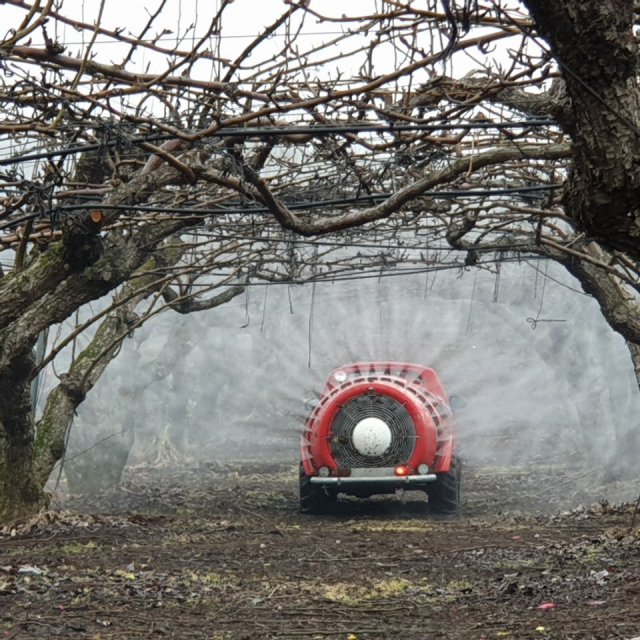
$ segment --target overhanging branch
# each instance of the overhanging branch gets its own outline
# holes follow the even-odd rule
[[[246,180],[255,187],[256,195],[269,209],[275,218],[283,227],[305,236],[324,234],[358,226],[388,217],[413,200],[434,187],[451,182],[465,173],[493,165],[498,165],[518,159],[545,160],[556,160],[570,157],[571,147],[565,144],[552,144],[548,145],[527,145],[499,148],[478,154],[461,157],[451,163],[448,167],[430,172],[424,177],[398,191],[378,205],[365,209],[316,219],[292,211],[272,193],[266,182],[247,166],[243,167]]]

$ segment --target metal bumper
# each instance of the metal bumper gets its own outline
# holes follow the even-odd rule
[[[433,482],[437,480],[436,474],[425,474],[427,475],[391,476],[365,477],[359,476],[329,477],[312,476],[309,479],[312,484],[318,484],[328,486],[355,485],[370,484],[381,484],[392,485],[398,487],[405,485],[422,484]]]

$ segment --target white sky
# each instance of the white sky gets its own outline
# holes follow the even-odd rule
[[[283,0],[235,0],[225,9],[220,35],[211,37],[202,49],[209,49],[223,58],[233,59],[259,34],[289,8]],[[206,33],[220,5],[220,0],[167,0],[165,7],[146,37],[154,37],[163,31],[168,30],[157,43],[170,49],[176,46],[176,40],[182,40],[177,48],[187,51]],[[162,0],[106,0],[101,22],[102,27],[113,30],[120,27],[126,35],[137,36]],[[295,29],[304,20],[298,44],[301,49],[316,43],[329,41],[344,31],[357,27],[359,23],[344,23],[340,24],[321,22],[313,15],[298,11],[294,20]],[[313,0],[311,8],[327,16],[342,17],[347,12],[352,17],[368,15],[382,8],[383,3],[378,0]],[[81,57],[90,36],[88,31],[77,32],[73,27],[51,20],[48,33],[67,47],[66,55]],[[84,23],[94,24],[98,17],[100,6],[99,0],[62,0],[59,12]],[[128,52],[128,47],[102,36],[98,36],[94,49],[97,61],[108,64],[118,64]],[[150,62],[150,72],[162,73],[166,68],[166,58],[141,49],[134,55],[131,70],[145,71]],[[284,43],[282,28],[277,35],[261,45],[252,55],[250,62],[271,59]],[[217,80],[225,70],[209,60],[199,62],[191,75],[204,80]],[[0,9],[0,22],[8,30],[17,27],[25,14],[25,10],[3,5]],[[480,65],[466,53],[456,55],[447,73],[459,76]],[[378,73],[390,73],[397,63],[391,51],[380,49],[376,62]],[[355,70],[342,59],[328,65],[324,72],[333,75],[339,70],[350,76]],[[495,59],[504,59],[506,46],[500,46],[490,56]],[[34,46],[42,43],[41,29],[31,35]],[[373,31],[366,36],[366,41],[370,41],[377,35]],[[476,61],[485,61],[488,57],[476,54]],[[350,42],[365,42],[364,38],[354,39]],[[437,3],[433,0],[427,6],[433,7]],[[414,79],[421,83],[426,77]],[[422,1],[415,6],[424,7]],[[341,53],[346,45],[341,45]]]

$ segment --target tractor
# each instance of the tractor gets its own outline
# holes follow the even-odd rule
[[[457,511],[460,501],[461,465],[458,455],[453,410],[464,406],[464,399],[456,396],[448,398],[435,370],[416,364],[389,362],[366,362],[343,365],[330,373],[319,396],[305,404],[310,413],[306,419],[301,444],[300,481],[300,510],[304,513],[326,513],[341,493],[365,499],[375,494],[387,494],[402,490],[420,490],[426,492],[430,513],[452,514]]]

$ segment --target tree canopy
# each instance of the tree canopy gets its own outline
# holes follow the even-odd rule
[[[0,0],[7,22],[0,46],[0,369],[0,517],[27,511],[42,503],[42,485],[62,451],[70,417],[114,356],[120,340],[150,316],[166,308],[184,313],[211,308],[231,299],[252,279],[311,282],[351,272],[403,264],[426,270],[444,262],[457,268],[497,269],[502,260],[531,254],[562,263],[598,301],[606,319],[627,341],[640,381],[640,214],[637,206],[640,123],[635,4],[626,0],[566,0],[550,3],[534,0],[443,0],[426,3],[370,0],[347,6],[336,2],[267,2],[251,16],[255,4],[244,0],[195,3],[191,14],[179,3],[163,0],[137,24],[118,14],[107,0],[94,4],[80,20],[77,1]],[[29,388],[40,370],[85,330],[94,331],[91,346],[73,358],[36,425]],[[72,317],[82,305],[114,295],[103,311],[50,344],[48,353],[36,355],[36,341],[47,329]]]

